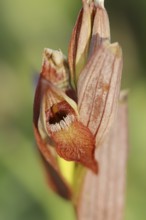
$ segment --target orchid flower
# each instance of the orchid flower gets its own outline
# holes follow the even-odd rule
[[[34,116],[33,120],[35,136],[38,147],[46,168],[49,169],[48,175],[49,183],[53,189],[66,198],[71,197],[71,188],[68,184],[59,166],[58,158],[69,162],[73,161],[75,165],[75,169],[79,166],[92,170],[96,175],[98,172],[98,163],[95,158],[95,149],[101,146],[105,139],[117,112],[117,107],[119,96],[122,68],[122,54],[121,49],[118,43],[110,44],[110,32],[108,16],[106,10],[102,1],[82,0],[83,5],[78,17],[71,36],[69,47],[68,58],[66,58],[60,50],[45,49],[43,55],[43,60],[42,69],[36,90],[34,102]]]

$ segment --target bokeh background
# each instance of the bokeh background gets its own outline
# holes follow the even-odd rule
[[[12,0],[0,0],[0,220],[75,220],[74,212],[70,203],[63,200],[49,190],[45,181],[43,168],[38,154],[35,147],[34,138],[32,128],[32,108],[34,92],[35,76],[41,70],[41,65],[43,48],[48,47],[56,49],[61,49],[67,55],[68,44],[72,28],[75,22],[77,14],[81,5],[81,0],[62,0],[58,1],[50,0]],[[146,39],[146,0],[130,0],[126,1],[106,0],[106,7],[108,11],[111,25],[112,41],[119,41],[122,46],[124,57],[123,88],[129,88],[129,141],[130,145],[127,171],[127,185],[125,211],[125,220],[143,220],[146,216]]]

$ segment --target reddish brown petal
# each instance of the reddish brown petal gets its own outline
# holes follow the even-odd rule
[[[71,81],[73,85],[73,87],[76,87],[76,83],[78,79],[78,75],[85,64],[86,61],[89,44],[90,37],[91,33],[91,16],[93,8],[93,5],[88,4],[86,0],[83,0],[83,7],[80,12],[76,23],[72,33],[71,39],[69,47],[68,60],[71,73]]]
[[[78,101],[79,111],[81,116],[81,120],[86,127],[87,125],[96,138],[96,146],[98,146],[108,130],[115,114],[118,100],[121,79],[122,67],[122,55],[121,50],[118,44],[113,44],[109,45],[101,44],[99,48],[97,48],[88,63],[84,69],[81,73],[78,83]]]
[[[95,10],[95,15],[93,24],[92,33],[93,36],[97,34],[101,37],[99,38],[106,39],[110,40],[110,29],[108,15],[105,8],[99,4],[100,5],[97,5],[95,9],[96,11]]]
[[[69,47],[68,56],[68,60],[71,74],[71,78],[74,84],[75,80],[75,76],[74,74],[75,68],[75,61],[77,46],[77,41],[79,33],[78,33],[81,27],[81,23],[82,19],[83,9],[81,9],[79,13],[79,15],[74,28],[72,33],[70,42]]]
[[[99,3],[95,6],[94,7],[95,13],[93,21],[92,34],[90,44],[89,53],[88,57],[90,58],[91,56],[94,52],[98,45],[100,45],[102,41],[106,41],[104,40],[110,41],[110,27],[109,22],[108,15],[106,10],[102,4],[103,3]]]

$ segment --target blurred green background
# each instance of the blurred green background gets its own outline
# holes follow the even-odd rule
[[[32,128],[32,108],[34,92],[34,76],[41,70],[42,52],[45,47],[61,49],[66,55],[71,31],[81,4],[81,0],[63,0],[59,1],[49,0],[24,0],[0,0],[0,220],[68,220],[75,220],[74,213],[71,204],[61,199],[49,190],[45,181],[43,168],[38,154],[35,148],[34,138]],[[112,41],[118,41],[122,45],[124,57],[123,88],[130,88],[129,99],[129,130],[130,136],[129,141],[130,145],[128,162],[127,183],[127,188],[125,210],[125,220],[141,220],[145,219],[146,213],[146,40],[146,29],[145,25],[146,15],[146,0],[141,0],[137,1],[133,0],[126,1],[106,0],[106,7],[108,11],[111,25]]]

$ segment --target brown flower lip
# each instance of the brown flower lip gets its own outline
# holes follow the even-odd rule
[[[94,148],[95,144],[94,139],[91,132],[90,133],[89,129],[80,122],[78,120],[75,113],[68,104],[64,101],[57,103],[57,105],[53,105],[53,108],[59,108],[57,110],[55,109],[55,114],[52,115],[52,110],[51,112],[51,116],[53,117],[49,117],[50,122],[48,126],[47,125],[48,130],[51,134],[51,136],[55,142],[56,144],[56,150],[59,155],[66,160],[71,161],[79,162],[93,170],[96,174],[97,172],[97,163],[94,158]],[[56,122],[55,124],[53,123]]]

